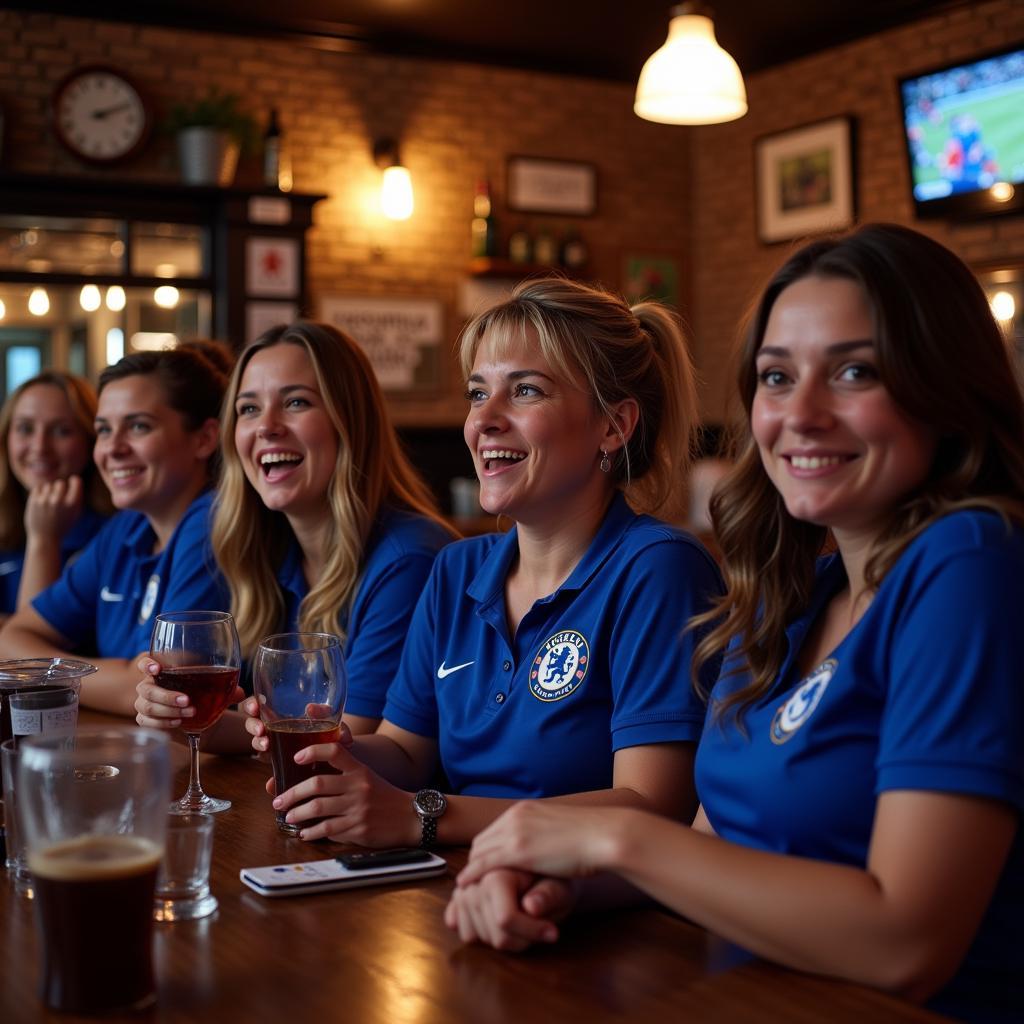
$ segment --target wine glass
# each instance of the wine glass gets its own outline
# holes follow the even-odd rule
[[[190,775],[188,787],[183,797],[171,804],[171,813],[185,814],[197,812],[215,813],[230,808],[231,801],[209,797],[201,788],[198,753],[201,733],[218,721],[229,704],[238,683],[240,668],[239,641],[232,616],[225,612],[197,610],[160,613],[156,618],[151,639],[151,657],[162,667],[156,683],[165,688],[187,694],[195,711],[194,716],[182,719],[182,728],[186,734],[190,751]]]
[[[331,773],[335,770],[325,762],[294,763],[294,755],[306,746],[339,741],[342,716],[347,692],[347,676],[340,638],[332,634],[316,633],[290,633],[268,636],[261,641],[253,662],[253,684],[261,718],[266,726],[277,793],[281,793],[315,774]],[[306,820],[300,827],[285,821],[286,811],[279,811],[276,816],[279,830],[288,835],[297,835],[314,821]]]

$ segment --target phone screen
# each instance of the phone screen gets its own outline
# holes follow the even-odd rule
[[[428,861],[433,857],[428,850],[417,848],[402,848],[396,849],[352,853],[338,856],[336,860],[349,870],[356,870],[417,863]]]

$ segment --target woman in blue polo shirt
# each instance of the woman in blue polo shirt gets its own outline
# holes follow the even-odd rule
[[[447,917],[463,936],[511,948],[551,940],[576,891],[549,879],[534,887],[534,872],[564,877],[609,870],[678,912],[758,954],[793,967],[882,987],[970,1020],[1024,1020],[1024,853],[1018,822],[1024,805],[1024,706],[1019,641],[1024,600],[1024,410],[1003,340],[978,283],[957,256],[906,227],[871,224],[841,239],[813,242],[790,258],[769,284],[748,330],[739,383],[750,426],[736,467],[713,499],[713,521],[727,561],[728,592],[712,614],[723,616],[702,643],[697,665],[726,654],[697,758],[697,787],[703,805],[691,830],[633,811],[603,814],[523,805],[479,837]],[[818,558],[830,536],[836,551]]]
[[[62,656],[71,650],[92,660],[101,671],[82,682],[82,704],[125,714],[132,713],[137,676],[133,663],[149,646],[153,615],[164,609],[225,608],[228,600],[209,551],[210,482],[217,449],[219,408],[226,380],[223,374],[196,352],[172,351],[133,353],[103,371],[100,377],[94,459],[119,511],[54,583],[8,621],[0,635],[0,657]]]
[[[691,537],[629,507],[627,495],[638,507],[678,514],[696,404],[690,363],[680,329],[668,311],[654,303],[631,308],[605,292],[561,279],[529,283],[466,327],[461,344],[470,406],[464,433],[480,478],[482,508],[516,523],[511,532],[466,540],[441,551],[412,620],[402,657],[376,735],[357,738],[348,750],[338,744],[306,748],[295,760],[326,759],[344,774],[315,776],[276,798],[292,823],[325,817],[301,831],[303,839],[331,838],[374,846],[467,842],[516,798],[561,797],[579,803],[644,807],[678,817],[693,814],[692,760],[704,713],[688,682],[694,636],[683,636],[682,618],[704,610],[721,589],[717,569],[707,552]],[[440,767],[448,780],[449,795],[427,787]],[[251,719],[255,748],[266,749],[261,722]]]
[[[345,720],[354,733],[372,731],[381,717],[387,688],[397,668],[408,623],[437,553],[454,535],[440,518],[428,490],[400,448],[371,365],[357,342],[330,325],[303,321],[269,330],[243,352],[232,376],[222,424],[223,462],[212,535],[215,555],[229,585],[244,659],[251,659],[262,637],[289,629],[343,634],[348,682]],[[137,721],[149,727],[173,728],[191,709],[184,694],[162,689],[146,677],[138,686]],[[228,713],[204,740],[204,749],[222,752],[249,749],[249,739],[239,715]],[[146,660],[142,671],[155,675],[159,667]]]
[[[92,460],[96,395],[91,385],[83,378],[51,369],[23,382],[11,393],[0,413],[0,622],[57,579],[64,564],[93,538],[111,512],[110,498]]]

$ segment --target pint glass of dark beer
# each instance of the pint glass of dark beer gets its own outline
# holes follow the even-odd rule
[[[155,1000],[155,986],[152,959],[153,900],[157,871],[163,853],[170,784],[170,759],[165,735],[135,728],[79,731],[71,748],[64,738],[41,735],[23,740],[18,753],[18,812],[34,887],[41,956],[40,993],[46,1004],[56,1010],[83,1013],[139,1008]]]
[[[331,633],[289,633],[270,636],[261,641],[253,662],[253,684],[261,718],[267,728],[276,789],[281,793],[314,774],[334,771],[326,762],[316,762],[300,765],[295,763],[294,755],[306,746],[339,741],[340,724],[347,692],[347,677],[340,639]],[[280,832],[296,836],[301,828],[285,821],[285,812],[277,812],[277,822]],[[302,827],[314,824],[311,818]]]

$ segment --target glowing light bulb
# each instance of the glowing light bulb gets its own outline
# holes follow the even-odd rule
[[[999,291],[992,296],[990,300],[990,307],[995,318],[1002,323],[1007,323],[1014,319],[1016,311],[1016,305],[1015,300],[1012,294],[1006,291]]]
[[[119,328],[115,327],[108,330],[106,336],[106,358],[109,366],[119,361],[124,356],[124,332]]]
[[[114,285],[107,288],[105,304],[110,311],[120,311],[124,309],[126,304],[126,295],[122,286]]]
[[[997,181],[989,189],[990,194],[995,201],[1000,202],[1007,202],[1012,199],[1015,193],[1015,188],[1011,183],[1004,181]]]
[[[36,287],[31,291],[28,301],[28,309],[31,314],[37,316],[44,316],[50,311],[50,301],[47,293],[45,289],[41,287]]]
[[[170,309],[176,307],[179,301],[179,291],[176,287],[168,285],[156,287],[153,294],[154,301],[160,308]]]
[[[384,169],[381,190],[381,210],[386,217],[395,220],[405,220],[410,218],[414,209],[414,197],[410,174],[407,168],[398,165]]]
[[[79,298],[80,305],[82,309],[88,312],[92,312],[100,308],[101,302],[101,297],[99,289],[95,284],[87,284],[82,287]]]
[[[4,318],[6,314],[6,308],[4,302],[0,299],[0,321]]]

